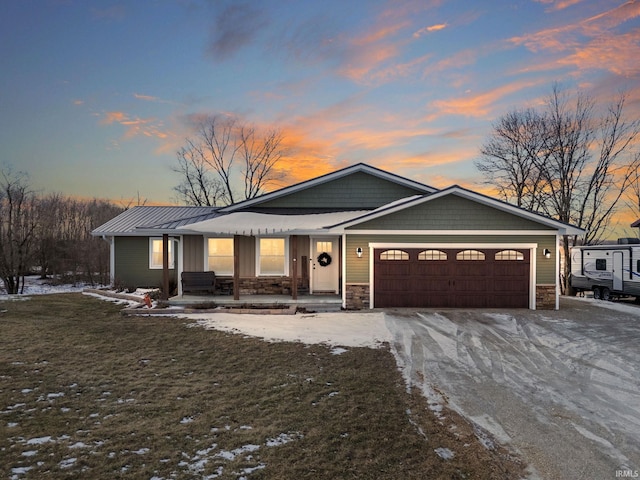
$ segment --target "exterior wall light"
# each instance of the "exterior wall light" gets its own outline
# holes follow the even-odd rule
[[[545,248],[543,251],[543,254],[545,258],[551,258],[551,251],[549,249]]]
[[[361,247],[357,247],[356,249],[356,253],[358,258],[361,258],[363,254],[363,251]]]

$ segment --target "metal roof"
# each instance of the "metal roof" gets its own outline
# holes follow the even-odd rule
[[[218,207],[178,206],[136,206],[129,209],[92,231],[92,235],[96,236],[117,234],[120,235],[133,233],[138,229],[163,229],[161,228],[173,229],[188,224],[205,220],[217,214]]]

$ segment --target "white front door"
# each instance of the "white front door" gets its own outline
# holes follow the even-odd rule
[[[338,293],[339,289],[339,274],[340,270],[339,253],[339,237],[316,237],[311,239],[311,293]]]

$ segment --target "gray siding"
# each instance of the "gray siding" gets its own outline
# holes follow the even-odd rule
[[[472,236],[446,235],[391,235],[377,234],[375,235],[347,235],[346,241],[347,263],[347,283],[369,283],[369,243],[435,243],[445,246],[455,243],[485,244],[492,243],[532,243],[538,245],[537,258],[537,284],[556,284],[555,270],[556,240],[555,235],[534,235],[530,236],[512,235],[476,235]],[[549,260],[543,256],[543,251],[546,247],[552,252],[552,256]],[[355,252],[359,246],[363,249],[363,258],[358,258]]]
[[[416,206],[350,227],[350,229],[385,230],[414,230],[418,229],[443,230],[539,230],[551,229],[536,222],[454,195],[449,195]]]
[[[354,210],[375,208],[398,199],[425,193],[387,180],[379,178],[363,172],[358,172],[347,176],[275,199],[260,204],[259,208],[318,208]]]
[[[162,269],[149,269],[149,237],[115,237],[115,267],[114,278],[116,286],[129,287],[160,287],[162,283]],[[170,280],[174,282],[176,277],[175,270],[170,269]]]

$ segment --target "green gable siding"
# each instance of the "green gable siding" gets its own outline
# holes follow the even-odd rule
[[[556,284],[555,270],[556,240],[555,235],[472,235],[386,235],[382,234],[362,235],[350,235],[346,236],[347,268],[346,283],[369,283],[369,243],[420,243],[439,244],[445,247],[455,243],[476,244],[480,247],[484,244],[537,244],[537,284]],[[543,251],[546,247],[552,252],[552,256],[549,260],[543,256]],[[363,258],[358,258],[355,253],[357,247],[363,248]]]
[[[372,209],[398,199],[425,193],[363,172],[357,172],[328,182],[314,186],[259,204],[259,208],[322,208],[344,210]]]
[[[356,230],[454,230],[544,230],[551,229],[535,222],[456,195],[448,195],[413,207],[349,227],[349,229]]]
[[[114,276],[116,285],[127,287],[160,287],[162,284],[162,269],[149,269],[149,237],[115,237],[115,274]],[[169,271],[171,281],[175,282],[175,272],[173,269]]]

